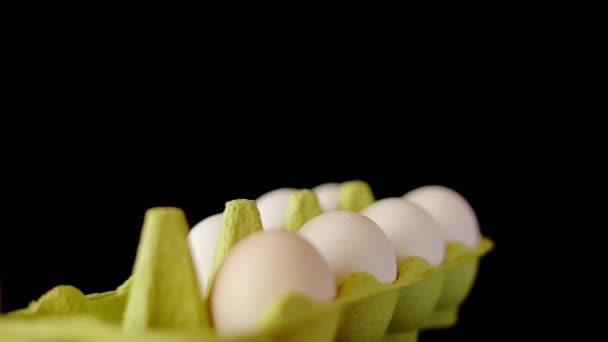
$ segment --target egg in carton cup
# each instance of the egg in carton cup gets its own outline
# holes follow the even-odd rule
[[[326,187],[333,191],[290,190],[282,209],[284,220],[283,229],[292,233],[263,231],[264,213],[260,201],[241,200],[229,201],[216,223],[221,222],[215,233],[217,243],[200,256],[192,245],[196,226],[190,232],[184,213],[178,208],[155,208],[147,210],[132,276],[114,291],[85,295],[73,286],[57,286],[26,308],[0,316],[0,341],[52,341],[66,339],[74,341],[329,341],[416,341],[419,330],[448,327],[456,323],[459,308],[470,292],[478,270],[479,258],[493,249],[492,240],[480,237],[476,243],[474,234],[449,236],[441,264],[433,265],[425,258],[413,255],[395,260],[394,280],[390,278],[391,266],[379,265],[379,272],[353,272],[337,277],[325,250],[315,245],[315,221],[322,222],[332,209],[327,206],[327,193],[338,200],[337,208],[362,221],[359,212],[373,216],[373,205],[382,209],[382,200],[376,202],[368,183],[354,181]],[[441,215],[441,200],[453,206],[449,199],[457,195],[444,188],[423,188],[404,196],[434,215],[438,220],[457,222],[457,218]],[[276,244],[259,257],[249,257],[264,243]],[[282,272],[267,279],[274,267]],[[299,290],[273,293],[282,287]],[[425,208],[425,201],[440,205]],[[301,258],[289,261],[292,252]],[[239,271],[241,261],[249,265]],[[280,275],[292,272],[288,278]],[[340,220],[346,218],[333,213]]]

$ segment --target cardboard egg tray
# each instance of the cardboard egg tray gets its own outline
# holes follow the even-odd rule
[[[261,315],[256,331],[246,336],[226,337],[214,332],[208,312],[206,298],[201,297],[187,242],[189,226],[184,214],[179,208],[151,208],[146,213],[132,276],[116,290],[103,293],[85,295],[75,287],[64,285],[55,287],[25,308],[0,316],[0,341],[157,341],[161,342],[202,341],[416,341],[420,331],[450,327],[457,323],[459,308],[472,290],[477,274],[480,258],[493,249],[493,241],[484,237],[475,249],[470,249],[459,242],[447,243],[445,263],[438,267],[433,267],[421,257],[409,257],[398,261],[398,279],[390,284],[383,284],[368,273],[354,273],[339,284],[337,296],[332,302],[314,303],[297,294],[286,294],[275,299]],[[320,214],[316,200],[309,189],[293,193],[286,214],[286,229],[294,231],[310,218]],[[343,184],[344,190],[340,208],[359,211],[373,200],[365,182],[348,182]],[[222,232],[239,230],[239,226],[260,226],[259,222],[235,219],[243,206],[255,207],[255,201],[237,200],[226,203]]]

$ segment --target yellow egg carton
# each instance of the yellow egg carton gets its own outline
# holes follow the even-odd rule
[[[0,316],[0,341],[151,341],[166,342],[199,341],[416,341],[420,330],[450,327],[457,323],[459,308],[472,289],[478,271],[479,259],[493,248],[493,242],[485,237],[474,250],[458,242],[447,243],[445,262],[438,267],[433,267],[421,257],[409,257],[398,261],[398,279],[390,284],[383,284],[368,273],[354,273],[339,284],[336,298],[330,302],[316,303],[296,293],[285,294],[275,299],[261,315],[255,331],[245,336],[231,337],[222,336],[213,329],[206,299],[201,296],[187,241],[189,226],[184,214],[179,208],[151,208],[146,213],[132,276],[114,291],[85,295],[75,287],[63,285],[55,287],[25,308]],[[215,270],[232,246],[247,235],[262,227],[255,201],[241,200],[227,201],[214,261]],[[295,231],[308,220],[321,213],[316,197],[311,190],[299,190],[291,193],[286,214],[285,230]],[[368,185],[360,181],[342,183],[340,209],[359,211],[375,200]]]

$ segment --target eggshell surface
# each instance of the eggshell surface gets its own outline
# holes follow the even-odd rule
[[[430,213],[439,224],[444,236],[447,241],[458,241],[463,243],[470,248],[475,248],[479,243],[481,239],[481,235],[477,218],[472,208],[465,198],[455,191],[446,187],[433,185],[434,186],[426,186],[415,189],[405,194],[403,198],[416,203]]]
[[[192,227],[188,235],[188,245],[197,276],[201,293],[204,297],[209,274],[211,268],[220,230],[222,225],[222,214],[220,213],[208,217],[198,223]]]
[[[213,324],[219,333],[233,336],[251,332],[264,309],[277,297],[287,293],[299,293],[316,302],[332,300],[336,294],[336,285],[329,266],[318,251],[308,242],[295,233],[283,231],[263,231],[251,234],[236,244],[226,257],[214,280],[210,296],[210,306]]]
[[[316,186],[312,189],[315,193],[317,197],[322,210],[325,212],[338,210],[339,205],[340,195],[340,191],[341,187],[339,183],[327,183]]]
[[[342,211],[334,211],[319,215],[305,223],[297,232],[312,243],[328,262],[338,283],[354,272],[366,272],[374,276],[382,283],[392,283],[396,278],[397,272],[396,257],[389,240],[380,227],[370,219],[356,212]]]
[[[263,228],[266,230],[279,229],[283,228],[289,196],[294,190],[293,188],[280,188],[266,193],[257,198],[256,202],[262,223]]]
[[[445,243],[441,229],[439,227],[439,223],[434,220],[432,216],[421,207],[412,202],[396,197],[383,199],[375,202],[361,212],[379,225],[388,237],[394,250],[398,260],[408,257],[417,256],[423,258],[433,266],[437,266],[443,263],[445,254]]]

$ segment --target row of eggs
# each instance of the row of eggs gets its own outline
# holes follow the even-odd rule
[[[470,248],[476,247],[481,238],[477,218],[469,203],[458,192],[442,186],[426,186],[410,191],[402,197],[394,197],[378,200],[358,213],[338,210],[341,184],[328,183],[313,188],[323,212],[307,222],[295,233],[282,230],[289,195],[296,189],[284,188],[271,191],[259,197],[256,202],[264,230],[246,237],[231,249],[218,270],[209,293],[210,311],[214,326],[218,332],[230,335],[250,332],[265,307],[276,297],[287,292],[299,292],[315,302],[335,299],[337,285],[352,273],[367,272],[386,284],[394,282],[397,277],[397,261],[412,256],[422,257],[435,267],[444,263],[445,242],[458,241]],[[191,229],[188,240],[202,295],[205,296],[216,245],[222,223],[222,214],[216,214],[201,221]]]

